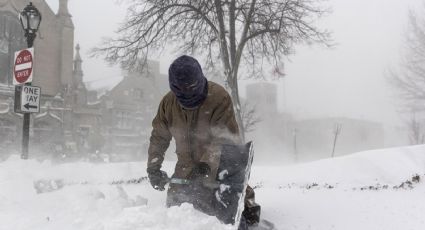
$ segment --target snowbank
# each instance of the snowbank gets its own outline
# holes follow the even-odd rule
[[[347,230],[374,229],[425,229],[423,214],[425,210],[425,187],[422,181],[425,171],[425,145],[369,151],[342,157],[284,167],[253,166],[250,184],[256,187],[257,200],[262,206],[262,217],[275,223],[278,229],[317,229],[321,230],[336,229]],[[225,226],[215,218],[196,211],[189,205],[165,209],[166,193],[153,190],[146,180],[136,184],[128,184],[112,185],[111,182],[135,179],[146,176],[145,162],[98,164],[84,162],[55,165],[48,161],[22,160],[17,156],[13,156],[0,164],[0,229],[26,229],[115,230],[141,229],[146,230],[167,229],[171,230],[184,229],[195,230],[214,229],[231,229],[231,226]],[[41,179],[61,181],[62,185],[53,191],[44,193],[37,193],[33,183]],[[422,179],[410,187],[396,190],[392,188],[417,174]],[[360,189],[366,185],[389,185],[387,189]],[[167,162],[164,168],[171,174],[174,162]]]
[[[161,192],[151,189],[147,182],[143,181],[139,184],[129,184],[113,185],[112,182],[125,181],[146,176],[145,163],[141,162],[106,164],[94,164],[85,162],[54,165],[49,160],[41,163],[34,160],[23,161],[19,157],[14,155],[4,162],[0,163],[0,224],[0,229],[43,229],[114,230],[131,230],[135,229],[158,230],[167,229],[171,230],[180,229],[199,230],[204,229],[230,229],[230,226],[223,225],[215,218],[196,211],[191,205],[187,204],[167,209],[165,205],[165,192]],[[53,191],[37,194],[33,183],[40,180],[61,182],[61,186]],[[167,164],[169,168],[173,164]]]
[[[273,185],[285,185],[293,183],[301,184],[318,183],[339,184],[343,185],[358,186],[367,185],[377,183],[397,184],[411,177],[416,174],[425,174],[425,145],[419,145],[417,146],[410,146],[398,148],[374,150],[362,152],[346,156],[330,159],[326,159],[313,162],[294,165],[286,167],[272,167],[262,166],[254,167],[252,173],[251,182]]]

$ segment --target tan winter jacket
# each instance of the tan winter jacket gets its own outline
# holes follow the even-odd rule
[[[236,143],[240,144],[239,132],[230,95],[226,91],[223,87],[209,80],[208,85],[208,95],[204,102],[196,109],[190,110],[182,108],[175,96],[171,91],[164,96],[159,106],[157,114],[153,120],[152,124],[153,128],[150,139],[150,144],[148,152],[148,169],[160,169],[163,161],[165,152],[169,146],[171,138],[174,138],[176,143],[176,152],[178,159],[173,177],[185,179],[188,179],[194,166],[200,162],[206,162],[212,170],[209,176],[213,181],[215,178],[220,158],[220,153],[219,149],[222,143]]]

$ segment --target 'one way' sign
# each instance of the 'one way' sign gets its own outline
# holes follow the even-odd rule
[[[41,89],[40,87],[25,85],[21,85],[23,86],[17,86],[16,88],[15,96],[20,94],[20,100],[14,100],[20,102],[20,105],[15,107],[15,111],[17,112],[24,113],[38,113],[39,111],[40,103]]]

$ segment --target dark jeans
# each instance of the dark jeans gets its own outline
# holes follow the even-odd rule
[[[230,223],[228,216],[223,216],[227,214],[221,209],[215,197],[215,193],[216,189],[206,188],[200,183],[195,183],[190,185],[170,184],[167,194],[167,202],[166,200],[167,207],[175,206],[179,206],[183,203],[189,203],[193,205],[195,209],[200,211],[209,215],[215,216],[226,224]],[[260,207],[255,201],[255,194],[253,189],[249,186],[247,186],[245,198],[245,208],[243,212],[243,216],[241,219],[241,224],[240,229],[244,229],[243,226],[246,225],[251,225],[259,222],[260,214]]]
[[[209,215],[215,215],[214,203],[215,199],[214,198],[214,194],[215,190],[205,187],[199,184],[194,185],[190,185],[170,184],[167,194],[167,198],[166,203],[167,207],[175,206],[179,206],[183,203],[188,203],[193,204],[194,208]]]

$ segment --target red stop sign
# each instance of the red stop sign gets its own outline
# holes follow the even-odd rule
[[[15,55],[14,76],[14,82],[17,84],[21,84],[25,83],[30,82],[32,81],[33,61],[33,57],[32,50],[26,49],[24,50],[18,51]]]

